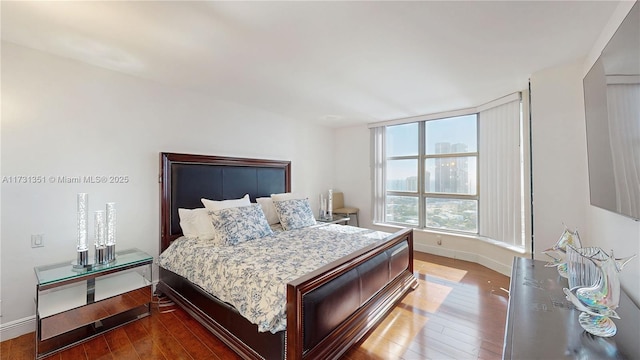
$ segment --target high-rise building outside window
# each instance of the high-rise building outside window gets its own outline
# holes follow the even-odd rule
[[[478,154],[477,149],[477,114],[391,126],[386,126],[386,221],[390,223],[477,233],[477,176],[476,167]]]

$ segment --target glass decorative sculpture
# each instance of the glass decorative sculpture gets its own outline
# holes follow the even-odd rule
[[[587,247],[583,248],[567,245],[566,250],[566,260],[569,289],[573,289],[578,287],[591,286],[596,282],[600,275],[600,273],[589,257],[599,255],[602,249],[595,247]]]
[[[562,276],[566,278],[568,277],[567,273],[566,250],[567,246],[572,246],[579,249],[582,245],[577,229],[572,232],[565,226],[565,228],[559,239],[554,246],[541,252],[552,258],[552,261],[545,266],[552,267],[557,267],[558,273]]]
[[[615,259],[612,250],[610,255],[600,248],[594,247],[577,248],[570,245],[566,247],[569,287],[563,289],[566,296],[580,312],[579,321],[584,330],[594,335],[602,337],[610,337],[616,334],[617,328],[612,318],[620,319],[615,310],[618,308],[620,295],[620,284],[618,274],[622,269],[635,255],[622,259]]]

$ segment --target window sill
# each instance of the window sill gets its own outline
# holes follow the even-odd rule
[[[519,254],[528,254],[529,252],[524,248],[512,245],[486,237],[482,236],[455,232],[439,231],[430,229],[422,229],[414,228],[414,231],[419,232],[430,234],[439,235],[451,236],[470,239],[476,240],[480,241],[512,251]],[[374,222],[373,225],[387,228],[398,229],[396,230],[407,228],[402,226],[394,224],[380,223]]]

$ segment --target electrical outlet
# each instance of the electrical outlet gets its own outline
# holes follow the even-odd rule
[[[44,234],[32,234],[31,237],[31,247],[34,248],[39,247],[43,247],[44,245]]]

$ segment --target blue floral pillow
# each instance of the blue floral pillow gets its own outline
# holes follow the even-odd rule
[[[291,200],[277,201],[272,201],[275,207],[282,226],[285,230],[290,230],[315,225],[316,221],[312,210],[311,209],[308,199],[289,199]]]
[[[270,235],[273,233],[259,204],[251,204],[253,205],[231,208],[227,208],[209,212],[214,229],[214,241],[219,244],[230,245],[235,245],[239,243]]]

